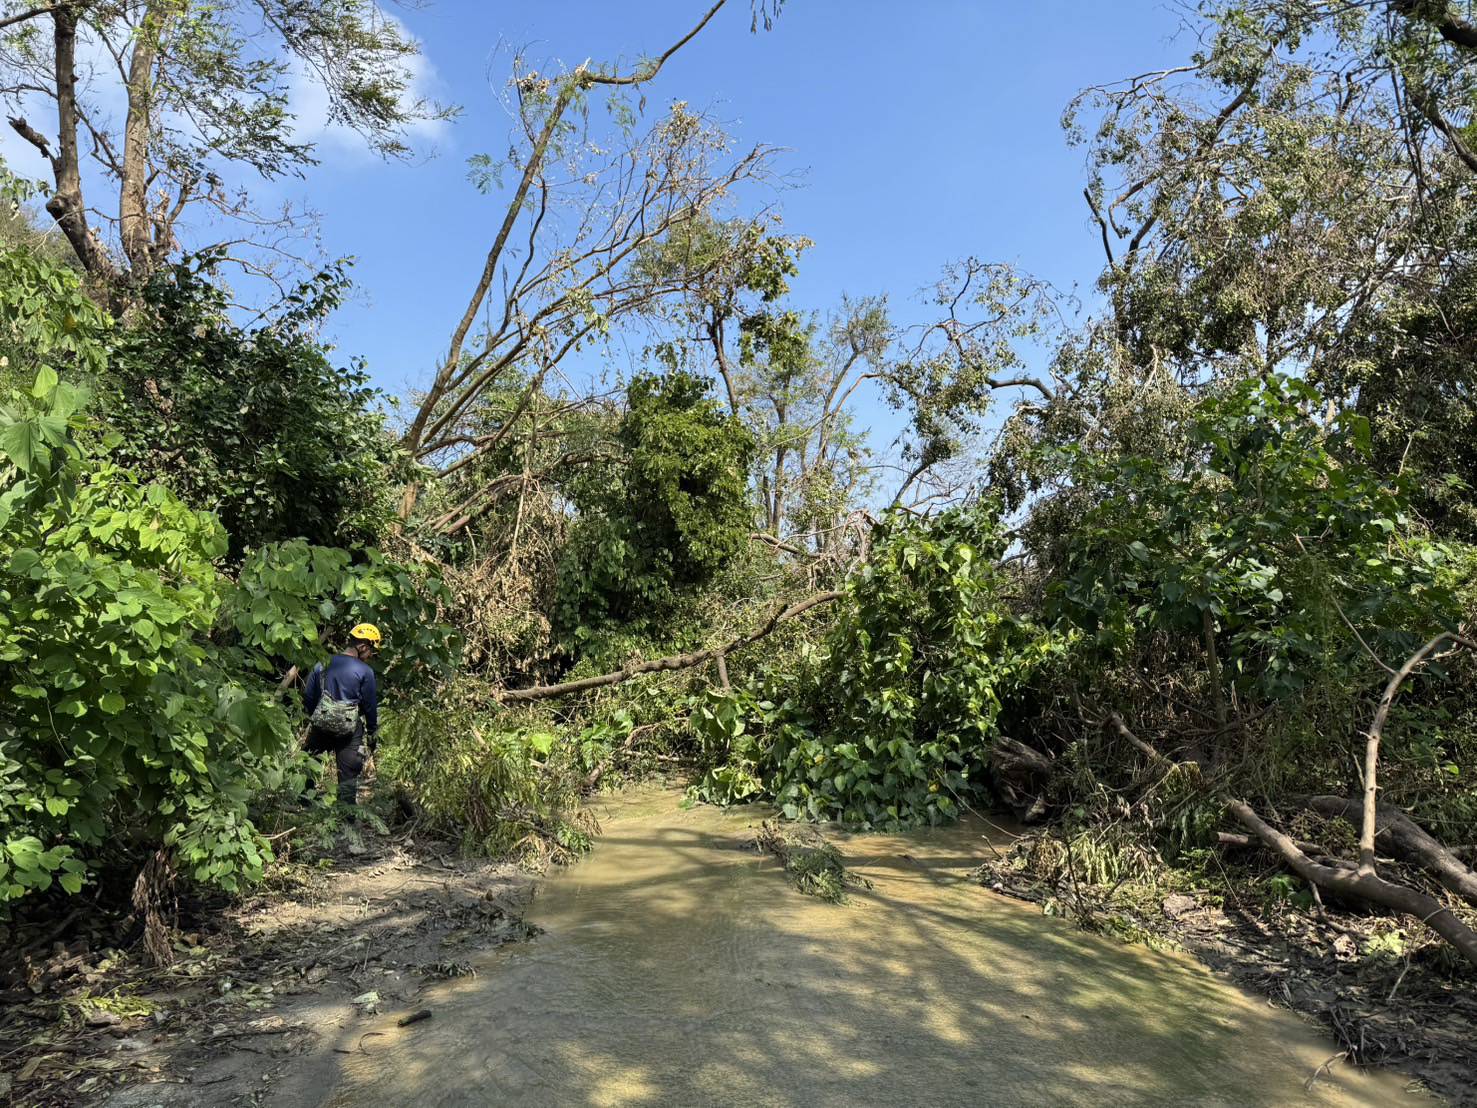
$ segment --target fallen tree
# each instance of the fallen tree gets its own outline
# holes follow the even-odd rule
[[[734,651],[762,639],[771,633],[782,623],[821,605],[840,599],[845,593],[833,590],[815,594],[788,607],[778,610],[757,630],[714,647],[692,652],[631,664],[612,672],[550,686],[498,690],[494,695],[499,703],[526,703],[575,694],[620,683],[642,674],[687,669],[715,661],[721,661]]]
[[[1383,832],[1391,845],[1432,872],[1448,888],[1476,904],[1471,894],[1477,891],[1477,876],[1413,821],[1377,804],[1377,772],[1382,731],[1394,701],[1405,680],[1445,644],[1470,648],[1474,644],[1460,634],[1445,632],[1426,643],[1390,676],[1366,736],[1364,796],[1361,802],[1335,797],[1314,797],[1308,804],[1316,811],[1360,821],[1361,830],[1359,863],[1332,858],[1315,860],[1302,845],[1267,823],[1244,799],[1224,796],[1227,809],[1258,840],[1277,854],[1292,871],[1319,889],[1344,897],[1360,899],[1419,918],[1477,967],[1477,934],[1448,907],[1427,893],[1382,879],[1376,872],[1375,846],[1383,814]],[[1103,725],[1129,742],[1157,765],[1167,761],[1153,746],[1136,736],[1115,713]]]
[[[1342,896],[1358,898],[1417,917],[1443,937],[1469,961],[1477,967],[1477,935],[1447,907],[1425,893],[1386,881],[1376,874],[1363,872],[1362,867],[1327,865],[1313,861],[1286,835],[1267,824],[1246,802],[1234,798],[1227,801],[1227,809],[1259,839],[1277,853],[1295,873],[1319,888]]]
[[[1477,908],[1477,874],[1400,809],[1378,804],[1376,811],[1376,843],[1390,853],[1420,865],[1431,873],[1447,888]],[[1361,813],[1360,801],[1336,796],[1325,795],[1308,798],[1307,806],[1323,815],[1347,819],[1350,823],[1357,823]]]

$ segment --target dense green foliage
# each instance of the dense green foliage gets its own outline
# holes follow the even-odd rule
[[[576,736],[560,735],[556,726],[534,716],[519,720],[487,711],[484,689],[471,681],[443,689],[437,696],[396,714],[383,739],[381,773],[414,802],[428,825],[463,842],[470,850],[537,863],[566,860],[588,848],[590,823],[577,812],[582,782],[600,758],[608,754],[607,732],[597,728]]]
[[[433,623],[439,584],[378,557],[354,566],[346,552],[294,543],[257,551],[235,583],[216,568],[227,542],[219,522],[81,444],[80,394],[43,370],[30,397],[16,395],[0,415],[0,601],[0,683],[7,695],[0,717],[0,757],[3,761],[3,900],[49,885],[56,874],[70,892],[80,887],[84,863],[133,843],[162,842],[191,876],[229,889],[260,876],[267,851],[249,815],[252,799],[284,783],[294,736],[293,714],[274,697],[270,680],[283,658],[310,663],[328,630],[373,613],[399,641],[396,672],[404,689],[416,668],[446,668],[450,631]],[[230,643],[219,632],[227,625],[237,633]]]
[[[1460,623],[1463,605],[1452,589],[1471,557],[1428,537],[1409,512],[1405,486],[1384,481],[1369,466],[1368,425],[1352,414],[1325,425],[1323,398],[1301,381],[1273,378],[1240,385],[1193,407],[1178,452],[1104,456],[1073,448],[1055,462],[1071,475],[1059,497],[1070,511],[1071,536],[1046,535],[1033,570],[1010,573],[998,564],[1006,546],[989,504],[921,520],[894,518],[876,534],[867,565],[850,581],[845,611],[816,646],[793,657],[793,667],[764,667],[752,687],[707,698],[693,713],[710,768],[697,794],[720,803],[771,795],[787,815],[878,826],[936,821],[989,794],[995,736],[1032,736],[1046,755],[1075,758],[1073,732],[1116,710],[1156,733],[1162,749],[1222,766],[1239,759],[1235,774],[1316,791],[1356,757],[1364,707],[1386,675],[1375,656],[1394,664],[1432,634]],[[1457,689],[1439,687],[1401,723],[1421,737],[1396,748],[1420,763],[1394,773],[1393,796],[1456,814],[1471,789],[1460,766],[1469,744]],[[1156,686],[1194,698],[1210,727],[1176,728],[1173,692],[1156,704]],[[1038,509],[1057,522],[1068,517],[1044,503]]]
[[[678,602],[713,583],[721,567],[745,545],[754,520],[745,483],[754,443],[748,431],[707,395],[709,382],[680,372],[661,377],[641,376],[629,385],[626,410],[614,434],[615,451],[566,486],[579,512],[559,567],[560,594],[559,625],[567,640],[575,645],[616,629],[626,635],[658,632]]]
[[[349,546],[378,540],[392,516],[395,454],[362,366],[336,367],[311,332],[339,302],[346,284],[343,273],[329,269],[291,295],[282,311],[245,329],[231,320],[224,291],[212,282],[209,258],[180,264],[154,276],[119,339],[98,389],[108,423],[122,434],[118,458],[150,479],[164,481],[190,504],[216,513],[231,537],[231,557],[238,560],[249,545],[298,538],[328,546]]]
[[[85,295],[75,274],[22,243],[0,251],[0,351],[9,388],[0,415],[0,902],[58,884],[75,893],[92,869],[163,845],[183,873],[230,890],[259,877],[271,853],[253,822],[253,805],[303,775],[295,755],[296,709],[276,696],[276,679],[289,664],[310,665],[355,622],[373,617],[398,647],[387,675],[401,696],[448,671],[457,650],[453,630],[437,619],[448,597],[435,568],[401,566],[374,549],[353,551],[273,540],[327,520],[333,537],[352,537],[351,513],[387,502],[387,448],[367,394],[335,371],[301,328],[326,306],[310,297],[276,323],[247,335],[226,320],[220,294],[194,269],[177,271],[166,295],[133,313],[123,334]],[[150,409],[152,420],[122,400],[119,382],[161,384],[172,396]],[[327,394],[322,404],[301,403],[294,390],[310,386]],[[253,423],[239,407],[249,395],[265,407]],[[224,521],[198,502],[227,507]],[[244,558],[237,576],[224,568]]]
[[[1409,512],[1407,490],[1388,485],[1370,467],[1369,425],[1353,413],[1323,426],[1324,398],[1302,381],[1274,378],[1246,383],[1199,405],[1190,418],[1184,452],[1178,457],[1148,457],[1126,453],[1106,460],[1078,451],[1071,462],[1074,491],[1092,494],[1049,589],[1048,613],[1095,636],[1110,651],[1155,632],[1203,645],[1209,627],[1226,684],[1248,700],[1279,699],[1320,680],[1342,685],[1369,672],[1369,648],[1384,658],[1402,658],[1437,630],[1454,628],[1461,615],[1453,596],[1438,583],[1437,569],[1448,553],[1422,533]]]
[[[7,862],[0,875],[5,900],[48,885],[56,872],[70,892],[80,887],[83,861],[104,845],[133,837],[174,847],[196,877],[234,888],[237,878],[260,875],[263,852],[245,812],[251,795],[271,782],[292,736],[289,718],[263,688],[241,680],[207,640],[229,585],[212,563],[225,552],[225,535],[215,518],[189,509],[163,487],[141,485],[133,475],[79,445],[76,392],[43,372],[31,403],[15,397],[3,418],[0,490],[0,594],[6,610],[0,642],[0,685],[6,692],[0,723],[4,776],[3,836]]]
[[[7,396],[13,389],[29,388],[43,365],[58,366],[76,365],[86,376],[98,372],[104,363],[104,348],[99,338],[110,325],[107,316],[82,290],[80,277],[48,256],[30,225],[29,214],[24,205],[32,195],[32,187],[8,174],[0,160],[0,220],[10,233],[0,237],[0,387]]]
[[[800,656],[798,672],[766,672],[758,702],[721,698],[700,707],[696,722],[706,731],[710,752],[726,746],[740,758],[741,777],[728,765],[711,772],[699,789],[709,799],[731,801],[763,790],[773,795],[788,818],[835,819],[865,826],[891,827],[958,816],[960,799],[974,796],[987,786],[989,742],[1005,703],[1027,685],[1033,673],[1063,649],[1063,642],[1011,612],[1008,580],[996,564],[1006,546],[992,509],[987,505],[922,521],[898,515],[876,536],[868,564],[850,583],[845,611],[815,651]],[[746,720],[734,703],[754,710]]]

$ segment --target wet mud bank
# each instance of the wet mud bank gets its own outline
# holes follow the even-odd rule
[[[546,881],[527,917],[543,934],[489,955],[473,977],[442,983],[430,999],[436,1018],[407,1028],[376,1024],[380,1036],[340,1059],[327,1105],[688,1105],[1025,1104],[1379,1105],[1432,1103],[1390,1073],[1364,1073],[1332,1062],[1337,1047],[1294,1016],[1255,1001],[1194,963],[1088,934],[979,887],[969,876],[990,846],[980,824],[898,836],[849,836],[838,840],[848,868],[864,878],[839,905],[800,895],[788,884],[780,861],[749,849],[762,813],[681,807],[677,793],[629,795],[601,806],[602,833],[590,858]]]
[[[320,1104],[338,1079],[339,1052],[376,1042],[376,1027],[422,1009],[421,996],[437,982],[472,972],[474,959],[531,933],[521,920],[535,884],[532,876],[506,864],[460,860],[451,845],[403,834],[391,838],[366,834],[367,854],[330,857],[280,875],[237,905],[183,906],[172,966],[147,968],[137,950],[120,952],[105,945],[116,926],[73,927],[75,937],[40,950],[8,952],[0,1042],[0,1104],[29,1108],[65,1105],[151,1106]]]
[[[381,844],[382,854],[332,875],[314,894],[262,902],[238,921],[255,945],[205,963],[173,1000],[154,990],[155,1014],[75,1032],[110,1042],[80,1059],[57,1040],[38,1062],[53,1094],[16,1103],[99,1103],[114,1108],[190,1105],[358,1106],[585,1105],[1390,1105],[1434,1103],[1391,1072],[1362,1072],[1339,1062],[1336,1044],[1294,1016],[1245,994],[1190,960],[1097,937],[981,887],[971,875],[1004,837],[976,823],[905,835],[830,836],[849,875],[842,904],[799,893],[781,858],[753,849],[766,812],[684,807],[677,790],[620,795],[595,806],[603,828],[589,857],[542,880],[530,905],[531,879],[509,867],[473,866]],[[118,1067],[136,1069],[118,1089]]]

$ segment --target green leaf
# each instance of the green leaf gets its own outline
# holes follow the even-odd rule
[[[45,365],[39,370],[32,389],[32,396],[38,399],[47,399],[56,388],[59,382],[58,374],[50,365]]]
[[[6,457],[21,471],[28,474],[36,472],[49,458],[49,453],[43,444],[35,420],[23,419],[12,423],[0,430],[0,453]]]
[[[116,693],[107,693],[102,696],[99,702],[99,706],[103,712],[112,715],[118,714],[125,708],[126,704],[125,698]]]

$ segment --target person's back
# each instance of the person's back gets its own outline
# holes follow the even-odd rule
[[[356,654],[341,653],[315,668],[304,691],[304,706],[310,717],[317,710],[324,694],[334,701],[356,704],[362,722],[372,735],[377,729],[377,678],[372,668]]]

